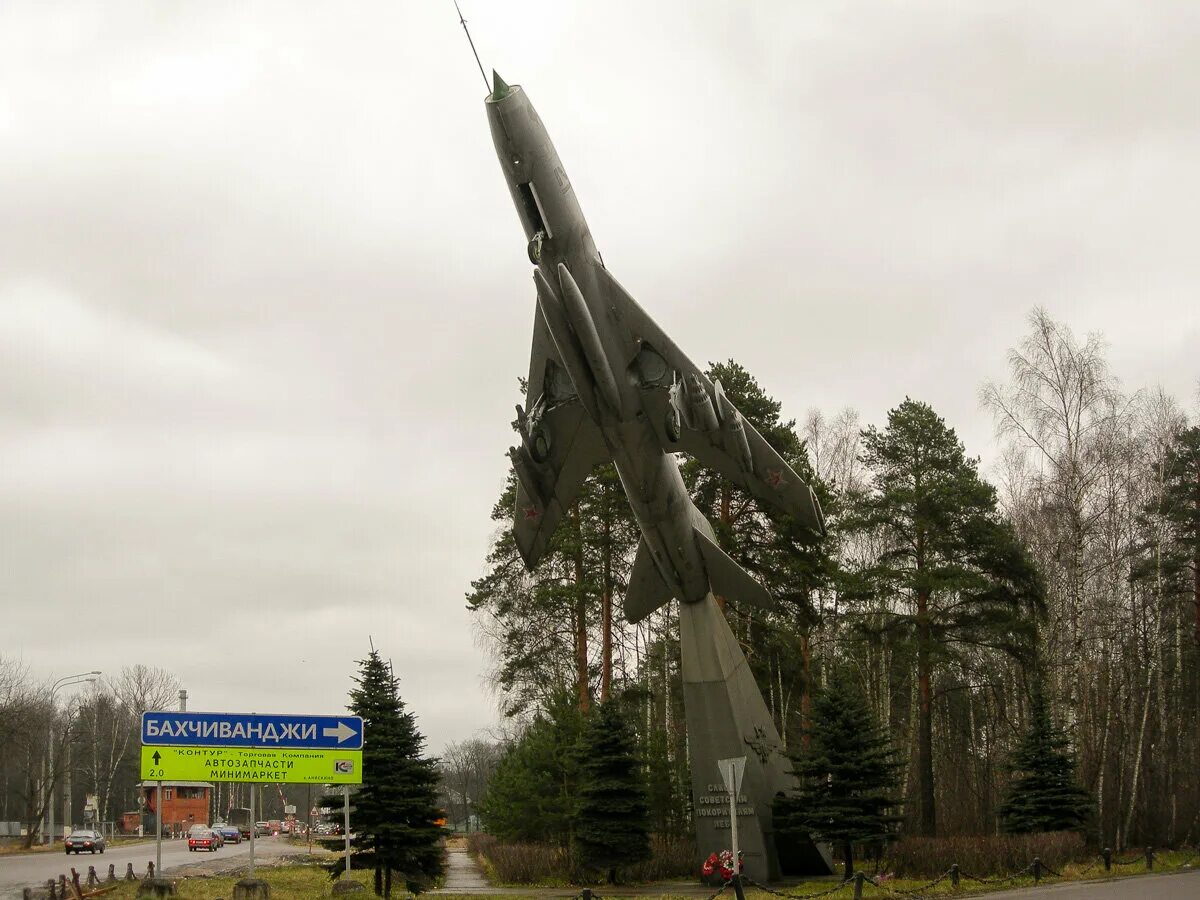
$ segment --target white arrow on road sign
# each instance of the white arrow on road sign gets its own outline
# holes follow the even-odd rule
[[[335,728],[323,728],[323,736],[328,737],[336,737],[340,744],[357,734],[357,731],[353,728],[340,721]]]
[[[740,790],[746,763],[746,756],[741,757],[718,760],[718,766],[727,791],[735,795],[740,794]]]

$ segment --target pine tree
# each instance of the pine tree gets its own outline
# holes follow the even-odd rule
[[[874,564],[858,574],[864,599],[882,598],[876,631],[911,636],[916,650],[918,691],[917,773],[920,833],[936,835],[933,757],[933,677],[935,665],[963,648],[989,647],[1023,658],[1032,648],[1034,611],[1042,605],[1043,589],[1038,572],[1007,522],[1000,517],[995,489],[978,475],[978,461],[968,457],[956,434],[927,404],[907,399],[888,413],[888,427],[882,432],[871,426],[863,432],[862,462],[872,470],[872,490],[857,501],[857,516],[848,514],[846,528],[876,533],[889,545]],[[896,611],[892,597],[907,597],[911,612]]]
[[[860,841],[889,839],[892,825],[901,819],[887,811],[897,803],[893,798],[899,762],[889,740],[875,722],[863,693],[837,672],[830,681],[815,697],[808,729],[808,750],[791,755],[793,771],[800,781],[794,794],[777,799],[774,808],[774,826],[781,835],[812,836],[840,845],[845,861],[845,879],[853,876],[853,844]]]
[[[1011,785],[1008,798],[998,809],[1005,832],[1022,833],[1079,829],[1087,817],[1090,805],[1090,796],[1076,781],[1074,763],[1065,749],[1068,743],[1066,736],[1052,721],[1044,693],[1039,684],[1032,692],[1029,729],[1013,755],[1008,768],[1012,772],[1021,774]]]
[[[353,798],[351,816],[353,864],[375,868],[375,894],[390,898],[393,872],[401,874],[409,891],[420,892],[443,873],[442,829],[436,822],[444,816],[437,803],[439,779],[435,759],[422,756],[425,742],[417,728],[414,715],[407,711],[398,693],[398,681],[373,647],[355,680],[358,686],[350,692],[350,710],[364,719],[363,783]],[[344,868],[344,859],[331,869],[335,878]]]
[[[610,884],[616,883],[618,870],[650,858],[649,811],[633,733],[615,700],[610,700],[595,707],[586,724],[580,746],[580,799],[575,829],[574,844],[578,863],[586,870],[605,871]]]
[[[721,547],[767,588],[780,602],[779,613],[769,614],[739,606],[740,597],[716,597],[720,605],[731,604],[726,611],[739,638],[758,649],[748,660],[757,682],[763,686],[786,747],[789,737],[789,724],[807,714],[811,701],[809,689],[812,629],[818,618],[813,601],[814,593],[831,582],[836,566],[829,541],[814,541],[810,532],[778,509],[753,497],[717,472],[690,458],[682,469],[695,503],[711,522]],[[745,418],[814,491],[827,515],[833,506],[833,495],[812,467],[805,444],[797,433],[795,420],[782,418],[782,404],[769,395],[742,365],[732,360],[711,364],[705,374],[714,382],[719,381],[727,397]],[[798,694],[801,717],[789,716],[783,693]]]

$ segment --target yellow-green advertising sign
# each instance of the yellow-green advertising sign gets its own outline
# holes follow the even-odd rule
[[[143,780],[233,782],[264,782],[320,784],[362,784],[362,750],[169,746],[141,746],[141,776]]]

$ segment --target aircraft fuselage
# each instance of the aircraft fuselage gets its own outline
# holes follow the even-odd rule
[[[710,592],[710,583],[694,532],[697,527],[712,537],[711,526],[691,501],[674,455],[665,449],[643,409],[636,373],[631,370],[627,339],[613,309],[608,308],[596,268],[604,266],[568,176],[541,121],[523,89],[500,84],[486,102],[494,144],[527,239],[530,258],[555,296],[545,302],[560,305],[547,319],[561,311],[571,333],[564,334],[563,322],[547,321],[557,346],[568,340],[574,345],[575,366],[567,359],[567,368],[581,401],[599,427],[658,571],[677,598],[691,602],[701,602]],[[582,307],[574,306],[560,266],[569,273],[566,279],[578,287]]]

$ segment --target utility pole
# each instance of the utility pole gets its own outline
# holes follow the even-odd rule
[[[69,738],[70,726],[70,717],[68,717],[67,726],[68,739],[64,745],[64,763],[63,818],[64,839],[70,832],[72,828],[71,803],[72,784],[71,779],[71,751]]]
[[[44,839],[47,844],[53,844],[55,794],[54,793],[55,777],[53,761],[53,754],[55,737],[54,730],[55,695],[60,688],[82,683],[94,683],[102,673],[98,670],[65,676],[53,682],[50,691],[50,716],[47,752],[47,777],[49,781],[49,790],[43,813]],[[67,745],[64,740],[64,750]],[[64,820],[70,817],[64,815]]]

